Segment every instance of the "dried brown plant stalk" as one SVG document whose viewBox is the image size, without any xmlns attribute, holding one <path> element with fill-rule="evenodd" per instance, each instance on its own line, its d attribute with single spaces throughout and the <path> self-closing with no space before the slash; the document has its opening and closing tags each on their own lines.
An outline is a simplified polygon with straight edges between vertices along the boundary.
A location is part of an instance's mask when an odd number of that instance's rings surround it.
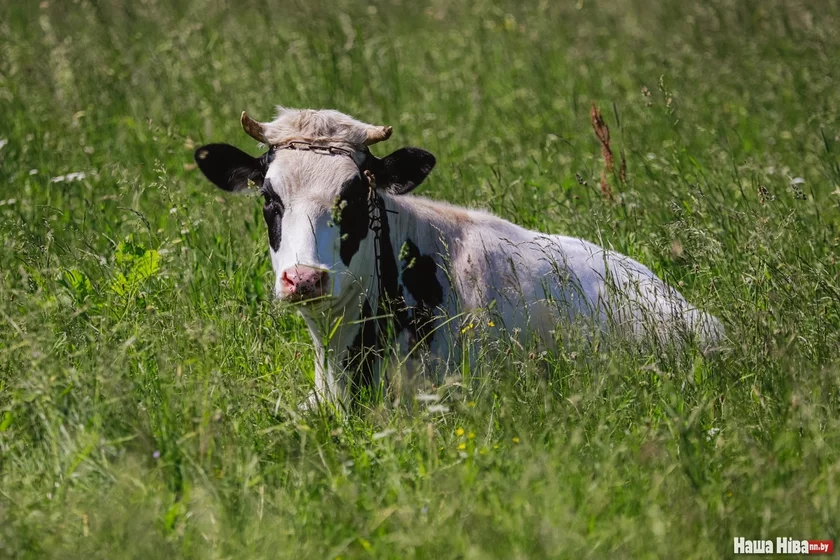
<svg viewBox="0 0 840 560">
<path fill-rule="evenodd" d="M 609 200 L 613 199 L 612 190 L 607 180 L 608 174 L 614 172 L 614 158 L 610 143 L 610 134 L 609 129 L 595 103 L 593 101 L 590 114 L 592 125 L 596 136 L 600 143 L 602 156 L 604 160 L 604 169 L 602 173 L 600 184 L 600 189 L 603 197 Z M 626 172 L 626 165 L 622 155 L 621 174 L 621 181 L 624 182 L 624 175 Z"/>
<path fill-rule="evenodd" d="M 614 159 L 610 144 L 610 134 L 609 129 L 604 120 L 598 108 L 593 101 L 590 115 L 594 132 L 600 143 L 606 171 L 611 172 L 614 170 Z"/>
</svg>

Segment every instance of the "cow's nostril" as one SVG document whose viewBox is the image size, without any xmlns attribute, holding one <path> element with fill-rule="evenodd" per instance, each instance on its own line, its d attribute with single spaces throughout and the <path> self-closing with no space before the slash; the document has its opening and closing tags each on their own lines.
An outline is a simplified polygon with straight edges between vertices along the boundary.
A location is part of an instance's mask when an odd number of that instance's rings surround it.
<svg viewBox="0 0 840 560">
<path fill-rule="evenodd" d="M 295 282 L 290 276 L 287 270 L 282 273 L 282 281 L 285 287 L 293 289 L 295 286 Z"/>
</svg>

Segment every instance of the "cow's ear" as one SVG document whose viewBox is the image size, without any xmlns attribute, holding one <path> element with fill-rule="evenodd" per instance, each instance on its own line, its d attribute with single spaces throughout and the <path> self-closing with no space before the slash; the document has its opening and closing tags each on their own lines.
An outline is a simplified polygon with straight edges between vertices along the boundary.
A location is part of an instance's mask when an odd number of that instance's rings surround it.
<svg viewBox="0 0 840 560">
<path fill-rule="evenodd" d="M 398 150 L 381 159 L 373 158 L 371 169 L 374 173 L 377 186 L 385 189 L 392 194 L 401 195 L 411 191 L 421 183 L 429 175 L 436 163 L 436 158 L 429 152 L 415 147 L 406 147 Z"/>
<path fill-rule="evenodd" d="M 226 144 L 210 144 L 199 147 L 195 152 L 194 157 L 198 166 L 207 178 L 221 189 L 231 192 L 246 189 L 249 180 L 261 185 L 264 179 L 269 161 L 266 155 L 256 158 L 233 146 Z"/>
</svg>

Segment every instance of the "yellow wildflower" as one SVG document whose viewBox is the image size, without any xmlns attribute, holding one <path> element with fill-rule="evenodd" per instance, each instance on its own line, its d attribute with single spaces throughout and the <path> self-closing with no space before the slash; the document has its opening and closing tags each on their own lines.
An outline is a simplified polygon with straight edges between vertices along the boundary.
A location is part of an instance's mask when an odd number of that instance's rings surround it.
<svg viewBox="0 0 840 560">
<path fill-rule="evenodd" d="M 458 449 L 460 450 L 464 450 L 466 449 L 466 445 L 465 443 L 461 443 L 458 445 Z"/>
<path fill-rule="evenodd" d="M 465 433 L 464 429 L 459 427 L 460 428 L 457 428 L 455 433 L 456 433 L 457 436 L 461 436 Z"/>
</svg>

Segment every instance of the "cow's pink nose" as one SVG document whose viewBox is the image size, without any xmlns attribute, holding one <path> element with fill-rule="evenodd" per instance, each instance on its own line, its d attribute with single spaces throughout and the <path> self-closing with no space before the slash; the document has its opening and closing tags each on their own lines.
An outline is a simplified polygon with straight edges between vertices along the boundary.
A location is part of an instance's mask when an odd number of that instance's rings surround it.
<svg viewBox="0 0 840 560">
<path fill-rule="evenodd" d="M 329 276 L 327 271 L 304 266 L 296 266 L 285 270 L 282 274 L 282 280 L 283 292 L 288 299 L 297 300 L 311 299 L 325 295 Z"/>
</svg>

